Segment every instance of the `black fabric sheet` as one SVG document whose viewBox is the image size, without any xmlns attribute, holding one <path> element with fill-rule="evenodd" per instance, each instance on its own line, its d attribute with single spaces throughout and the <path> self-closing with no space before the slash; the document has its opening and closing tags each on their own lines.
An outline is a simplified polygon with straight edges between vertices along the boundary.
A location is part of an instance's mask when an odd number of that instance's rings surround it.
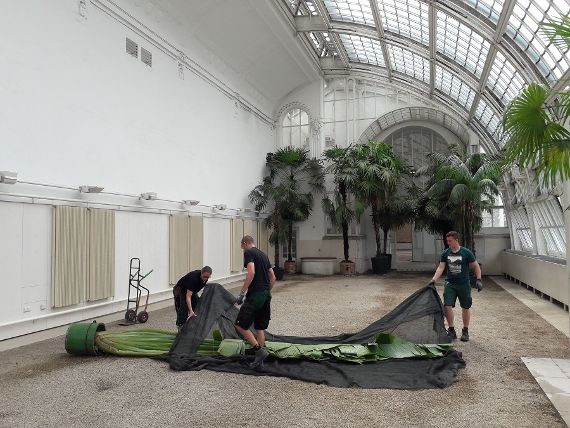
<svg viewBox="0 0 570 428">
<path fill-rule="evenodd" d="M 259 371 L 247 368 L 254 356 L 223 357 L 219 356 L 200 356 L 195 353 L 203 339 L 210 336 L 214 330 L 220 330 L 224 338 L 240 338 L 233 327 L 239 310 L 234 305 L 235 297 L 221 286 L 215 283 L 207 285 L 196 309 L 198 316 L 191 319 L 185 324 L 177 336 L 169 353 L 159 358 L 168 362 L 172 370 L 199 370 L 204 369 L 261 376 L 280 376 L 338 387 L 410 389 L 443 388 L 453 383 L 460 368 L 464 368 L 465 364 L 460 352 L 453 350 L 441 358 L 423 359 L 418 358 L 380 361 L 361 365 L 339 361 L 280 360 L 269 357 Z M 376 335 L 383 331 L 415 343 L 428 344 L 450 342 L 444 327 L 442 302 L 434 286 L 428 285 L 415 292 L 388 314 L 357 333 L 332 336 L 303 337 L 276 335 L 266 332 L 266 340 L 301 344 L 322 343 L 366 343 L 374 341 Z"/>
</svg>

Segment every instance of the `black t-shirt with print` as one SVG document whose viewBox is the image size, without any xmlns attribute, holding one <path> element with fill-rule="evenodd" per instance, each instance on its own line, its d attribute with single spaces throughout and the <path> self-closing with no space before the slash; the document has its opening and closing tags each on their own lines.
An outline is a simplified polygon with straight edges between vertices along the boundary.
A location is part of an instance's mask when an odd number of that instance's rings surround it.
<svg viewBox="0 0 570 428">
<path fill-rule="evenodd" d="M 253 262 L 255 267 L 255 275 L 248 289 L 248 294 L 259 291 L 268 290 L 270 285 L 269 272 L 268 272 L 271 267 L 269 260 L 265 253 L 253 246 L 250 250 L 244 250 L 244 267 L 247 268 L 248 263 Z"/>
</svg>

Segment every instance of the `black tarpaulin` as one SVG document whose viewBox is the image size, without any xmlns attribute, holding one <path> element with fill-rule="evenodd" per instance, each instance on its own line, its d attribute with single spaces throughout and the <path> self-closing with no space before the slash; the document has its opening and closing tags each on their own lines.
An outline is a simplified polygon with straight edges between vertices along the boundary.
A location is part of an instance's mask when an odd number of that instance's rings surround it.
<svg viewBox="0 0 570 428">
<path fill-rule="evenodd" d="M 199 370 L 204 369 L 262 376 L 280 376 L 338 387 L 409 389 L 442 388 L 452 384 L 455 380 L 459 369 L 466 366 L 460 352 L 453 350 L 441 358 L 427 359 L 419 358 L 388 360 L 362 364 L 357 364 L 338 361 L 281 360 L 268 357 L 261 370 L 252 370 L 247 367 L 254 356 L 201 356 L 195 354 L 199 344 L 215 330 L 220 330 L 224 338 L 239 338 L 233 326 L 239 310 L 234 305 L 235 297 L 219 284 L 207 284 L 196 310 L 198 316 L 191 319 L 185 324 L 177 336 L 169 353 L 160 358 L 168 362 L 173 370 Z M 334 336 L 304 337 L 276 335 L 266 332 L 266 340 L 272 341 L 304 344 L 319 343 L 366 343 L 374 341 L 376 335 L 382 331 L 412 342 L 423 344 L 450 343 L 444 327 L 442 302 L 434 286 L 428 285 L 415 292 L 388 314 L 357 333 Z"/>
</svg>

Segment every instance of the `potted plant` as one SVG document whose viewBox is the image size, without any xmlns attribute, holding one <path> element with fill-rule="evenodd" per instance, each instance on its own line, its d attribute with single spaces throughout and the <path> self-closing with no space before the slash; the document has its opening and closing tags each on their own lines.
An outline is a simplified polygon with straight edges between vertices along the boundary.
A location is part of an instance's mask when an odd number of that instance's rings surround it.
<svg viewBox="0 0 570 428">
<path fill-rule="evenodd" d="M 455 228 L 459 230 L 463 238 L 464 246 L 468 248 L 475 253 L 474 233 L 480 229 L 482 224 L 482 215 L 484 210 L 490 210 L 499 191 L 497 185 L 503 171 L 498 161 L 483 153 L 475 153 L 468 156 L 461 152 L 457 152 L 450 155 L 443 155 L 439 153 L 432 153 L 428 156 L 437 167 L 432 186 L 428 189 L 427 196 L 442 204 L 443 209 L 453 214 L 456 219 Z"/>
<path fill-rule="evenodd" d="M 323 157 L 328 163 L 324 172 L 332 175 L 335 188 L 334 197 L 332 200 L 328 197 L 323 198 L 322 203 L 323 210 L 325 214 L 330 221 L 332 226 L 340 230 L 342 234 L 343 248 L 343 259 L 340 263 L 340 272 L 344 274 L 353 274 L 355 271 L 355 263 L 349 259 L 349 238 L 348 233 L 350 223 L 356 218 L 356 214 L 349 201 L 349 193 L 356 177 L 356 170 L 350 147 L 344 148 L 336 146 L 325 151 Z"/>
<path fill-rule="evenodd" d="M 324 190 L 324 181 L 323 168 L 320 160 L 309 157 L 309 152 L 305 149 L 288 146 L 266 156 L 266 163 L 269 173 L 264 179 L 261 185 L 256 186 L 248 197 L 257 210 L 262 210 L 271 204 L 272 208 L 270 217 L 266 220 L 267 224 L 272 230 L 270 240 L 275 246 L 275 267 L 279 270 L 279 243 L 287 241 L 287 259 L 285 263 L 285 273 L 296 273 L 296 262 L 292 257 L 293 223 L 306 220 L 310 215 L 313 204 L 313 195 Z"/>
<path fill-rule="evenodd" d="M 390 222 L 395 225 L 396 218 L 392 220 L 386 217 L 392 216 L 391 212 L 397 209 L 401 202 L 395 202 L 397 186 L 403 175 L 411 173 L 409 166 L 394 154 L 391 146 L 385 143 L 373 141 L 355 146 L 355 158 L 358 178 L 355 183 L 355 191 L 358 198 L 371 208 L 371 215 L 376 241 L 376 256 L 371 258 L 373 272 L 380 274 L 387 272 L 391 266 L 391 254 L 387 254 L 387 242 L 388 232 L 391 227 Z M 384 240 L 382 245 L 381 228 L 384 235 Z"/>
<path fill-rule="evenodd" d="M 281 210 L 283 203 L 285 189 L 281 186 L 274 183 L 270 176 L 266 176 L 261 183 L 252 190 L 248 196 L 250 201 L 254 207 L 256 211 L 262 211 L 271 206 L 269 216 L 264 219 L 264 225 L 270 232 L 269 237 L 269 241 L 274 247 L 274 265 L 273 269 L 278 281 L 283 279 L 284 271 L 280 264 L 280 242 L 284 242 L 285 236 L 284 227 L 284 223 L 281 216 Z"/>
</svg>

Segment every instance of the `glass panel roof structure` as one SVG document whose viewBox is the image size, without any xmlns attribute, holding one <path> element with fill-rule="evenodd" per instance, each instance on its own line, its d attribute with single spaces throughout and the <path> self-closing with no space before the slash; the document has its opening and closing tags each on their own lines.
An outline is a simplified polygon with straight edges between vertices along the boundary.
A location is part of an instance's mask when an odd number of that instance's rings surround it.
<svg viewBox="0 0 570 428">
<path fill-rule="evenodd" d="M 505 58 L 503 54 L 499 51 L 496 56 L 492 66 L 490 72 L 487 82 L 487 86 L 502 102 L 505 105 L 518 95 L 522 89 L 526 86 L 526 83 L 510 61 Z"/>
<path fill-rule="evenodd" d="M 555 1 L 547 0 L 518 0 L 509 19 L 507 32 L 524 51 L 537 62 L 545 77 L 550 81 L 558 80 L 570 64 L 568 52 L 561 52 L 558 47 L 554 46 L 539 29 L 539 24 L 547 19 L 559 20 L 563 16 L 567 16 L 570 12 L 570 5 L 564 0 Z"/>
<path fill-rule="evenodd" d="M 470 110 L 472 104 L 475 96 L 475 91 L 457 76 L 442 67 L 438 66 L 436 67 L 435 88 L 454 99 L 463 107 L 467 110 Z"/>
<path fill-rule="evenodd" d="M 392 66 L 394 70 L 412 77 L 429 84 L 430 72 L 430 67 L 429 60 L 409 50 L 393 45 L 388 45 L 388 50 Z"/>
<path fill-rule="evenodd" d="M 490 19 L 493 23 L 497 23 L 504 4 L 504 0 L 465 0 L 471 7 L 475 9 L 485 17 Z"/>
<path fill-rule="evenodd" d="M 453 60 L 476 76 L 480 77 L 490 46 L 489 42 L 478 33 L 449 15 L 439 11 L 437 13 L 437 51 Z"/>
<path fill-rule="evenodd" d="M 486 130 L 491 136 L 495 137 L 496 141 L 500 140 L 499 139 L 499 130 L 500 118 L 484 100 L 480 100 L 476 110 L 475 117 L 478 121 Z"/>
<path fill-rule="evenodd" d="M 501 146 L 500 135 L 501 116 L 506 105 L 530 82 L 559 87 L 570 78 L 570 51 L 551 42 L 541 29 L 541 23 L 559 19 L 570 14 L 570 0 L 456 0 L 452 2 L 416 0 L 278 0 L 283 2 L 301 37 L 305 37 L 311 54 L 315 57 L 325 75 L 332 76 L 366 72 L 368 77 L 379 82 L 386 79 L 405 80 L 406 88 L 426 99 L 442 100 L 442 108 L 450 108 L 467 123 L 474 121 L 481 125 L 473 127 L 476 133 L 486 130 L 481 136 L 497 149 Z"/>
<path fill-rule="evenodd" d="M 331 18 L 333 20 L 353 22 L 371 26 L 375 26 L 372 10 L 369 2 L 362 2 L 358 0 L 324 0 L 324 3 Z"/>
<path fill-rule="evenodd" d="M 344 47 L 351 61 L 381 66 L 385 66 L 385 62 L 382 51 L 382 48 L 379 41 L 372 39 L 363 37 L 344 34 L 339 34 Z"/>
<path fill-rule="evenodd" d="M 371 0 L 376 1 L 382 18 L 382 24 L 385 31 L 392 32 L 412 39 L 425 45 L 429 45 L 428 10 L 428 4 L 415 0 L 409 0 L 405 1 L 399 0 Z"/>
</svg>

